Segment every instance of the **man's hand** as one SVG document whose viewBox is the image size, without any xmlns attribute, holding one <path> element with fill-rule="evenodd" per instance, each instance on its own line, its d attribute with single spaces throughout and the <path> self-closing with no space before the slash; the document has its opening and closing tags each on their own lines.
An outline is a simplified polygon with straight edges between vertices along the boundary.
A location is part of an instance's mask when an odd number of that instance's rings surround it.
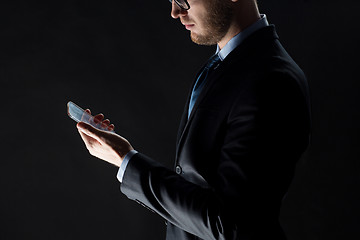
<svg viewBox="0 0 360 240">
<path fill-rule="evenodd" d="M 80 121 L 77 125 L 78 130 L 80 135 L 91 155 L 92 155 L 106 161 L 119 167 L 121 164 L 126 154 L 133 149 L 129 142 L 124 138 L 114 133 L 97 129 L 92 126 L 88 124 Z M 114 125 L 107 119 L 103 120 L 104 116 L 101 114 L 97 114 L 99 115 L 94 116 L 94 121 L 102 125 L 102 127 L 107 127 L 108 130 L 114 130 Z M 89 113 L 90 113 L 90 110 L 85 110 Z"/>
</svg>

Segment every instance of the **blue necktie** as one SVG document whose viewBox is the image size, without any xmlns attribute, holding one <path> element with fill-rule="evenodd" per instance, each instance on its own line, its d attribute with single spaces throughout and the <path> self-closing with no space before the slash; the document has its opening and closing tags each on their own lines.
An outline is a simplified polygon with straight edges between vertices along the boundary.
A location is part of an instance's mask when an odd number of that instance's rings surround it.
<svg viewBox="0 0 360 240">
<path fill-rule="evenodd" d="M 190 116 L 191 112 L 200 93 L 205 84 L 207 76 L 213 69 L 217 67 L 220 60 L 219 56 L 216 54 L 210 58 L 208 62 L 199 75 L 194 86 L 191 96 L 189 105 L 188 114 L 188 119 Z"/>
</svg>

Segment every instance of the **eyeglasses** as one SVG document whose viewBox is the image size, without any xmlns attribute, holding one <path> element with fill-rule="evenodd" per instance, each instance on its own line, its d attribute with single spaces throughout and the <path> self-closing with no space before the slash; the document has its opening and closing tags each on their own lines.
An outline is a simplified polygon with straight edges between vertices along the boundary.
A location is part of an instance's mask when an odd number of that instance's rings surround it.
<svg viewBox="0 0 360 240">
<path fill-rule="evenodd" d="M 190 6 L 188 2 L 187 1 L 187 0 L 169 0 L 170 4 L 171 3 L 174 1 L 175 1 L 175 2 L 181 9 L 185 10 L 189 10 L 190 8 Z"/>
</svg>

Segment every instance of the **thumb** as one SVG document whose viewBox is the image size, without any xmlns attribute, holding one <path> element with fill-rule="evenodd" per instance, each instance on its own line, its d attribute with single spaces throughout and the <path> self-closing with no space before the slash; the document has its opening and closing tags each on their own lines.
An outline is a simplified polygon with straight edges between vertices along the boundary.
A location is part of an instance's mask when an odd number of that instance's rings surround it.
<svg viewBox="0 0 360 240">
<path fill-rule="evenodd" d="M 84 122 L 78 122 L 76 126 L 77 126 L 78 130 L 87 135 L 99 141 L 99 142 L 103 142 L 102 141 L 100 137 L 101 136 L 103 132 L 97 129 L 89 124 L 88 124 Z"/>
</svg>

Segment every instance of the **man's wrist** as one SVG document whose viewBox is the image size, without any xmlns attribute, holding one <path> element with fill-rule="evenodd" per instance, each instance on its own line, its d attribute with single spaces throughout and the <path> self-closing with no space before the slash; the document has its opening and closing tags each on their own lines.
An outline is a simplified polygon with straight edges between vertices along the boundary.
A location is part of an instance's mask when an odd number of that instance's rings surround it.
<svg viewBox="0 0 360 240">
<path fill-rule="evenodd" d="M 117 176 L 118 179 L 121 183 L 127 166 L 132 157 L 137 153 L 138 153 L 135 149 L 131 150 L 125 155 L 121 164 L 118 171 Z"/>
</svg>

